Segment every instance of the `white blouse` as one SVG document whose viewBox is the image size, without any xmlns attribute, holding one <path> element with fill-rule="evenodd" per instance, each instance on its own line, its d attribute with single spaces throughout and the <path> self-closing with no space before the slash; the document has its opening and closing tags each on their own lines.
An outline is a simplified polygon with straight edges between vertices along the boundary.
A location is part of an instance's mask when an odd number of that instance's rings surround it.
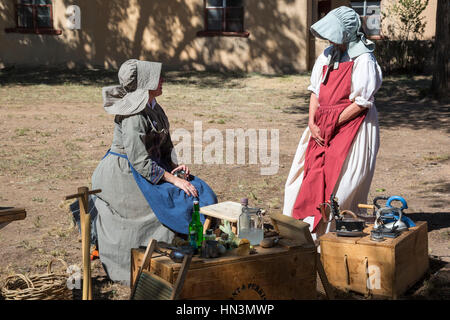
<svg viewBox="0 0 450 320">
<path fill-rule="evenodd" d="M 369 108 L 373 106 L 374 102 L 374 96 L 381 86 L 382 82 L 382 73 L 381 69 L 372 53 L 365 53 L 354 59 L 354 63 L 352 75 L 352 80 L 351 93 L 349 98 L 352 102 L 356 102 L 360 106 Z M 317 58 L 311 74 L 311 83 L 307 90 L 314 92 L 318 98 L 320 91 L 320 87 L 323 74 L 323 67 L 327 62 L 327 58 L 331 45 Z M 346 52 L 341 58 L 340 62 L 346 62 L 351 60 Z"/>
</svg>

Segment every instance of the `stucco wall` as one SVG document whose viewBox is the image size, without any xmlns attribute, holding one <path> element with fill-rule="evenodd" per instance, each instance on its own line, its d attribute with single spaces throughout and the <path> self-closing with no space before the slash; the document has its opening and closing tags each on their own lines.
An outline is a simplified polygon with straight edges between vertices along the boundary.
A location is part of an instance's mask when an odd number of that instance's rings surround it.
<svg viewBox="0 0 450 320">
<path fill-rule="evenodd" d="M 7 65 L 14 64 L 84 66 L 118 67 L 124 60 L 132 57 L 141 59 L 162 61 L 167 68 L 180 69 L 201 69 L 240 70 L 248 72 L 274 73 L 306 70 L 308 66 L 308 3 L 312 0 L 273 0 L 269 1 L 247 0 L 245 7 L 245 29 L 250 32 L 250 38 L 228 37 L 197 37 L 197 31 L 203 30 L 203 0 L 169 0 L 159 1 L 137 0 L 54 0 L 54 27 L 63 31 L 61 36 L 9 33 L 5 33 L 4 28 L 15 26 L 14 17 L 14 0 L 5 0 L 0 3 L 0 63 Z M 81 8 L 81 30 L 70 30 L 66 28 L 65 8 L 73 3 Z"/>
<path fill-rule="evenodd" d="M 70 67 L 79 66 L 117 68 L 125 59 L 134 58 L 162 61 L 167 69 L 202 70 L 236 70 L 248 72 L 275 73 L 304 71 L 311 68 L 317 56 L 327 46 L 327 42 L 314 39 L 309 32 L 309 27 L 315 20 L 316 0 L 245 0 L 245 29 L 250 32 L 250 38 L 228 37 L 198 37 L 197 32 L 203 29 L 203 0 L 54 0 L 54 27 L 63 31 L 61 36 L 11 33 L 5 33 L 5 28 L 14 27 L 14 0 L 1 0 L 0 5 L 0 67 L 10 65 L 62 65 Z M 66 28 L 66 8 L 73 3 L 81 8 L 81 30 L 70 30 Z M 434 37 L 437 0 L 431 0 L 424 14 L 427 21 L 425 40 Z M 349 4 L 349 0 L 332 0 L 332 8 Z M 394 0 L 382 0 L 383 7 Z"/>
</svg>

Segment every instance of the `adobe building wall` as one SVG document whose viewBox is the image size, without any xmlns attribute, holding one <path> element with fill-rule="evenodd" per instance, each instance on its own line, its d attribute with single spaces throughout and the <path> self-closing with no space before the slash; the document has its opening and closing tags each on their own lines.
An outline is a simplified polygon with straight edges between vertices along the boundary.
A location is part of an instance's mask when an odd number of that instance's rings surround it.
<svg viewBox="0 0 450 320">
<path fill-rule="evenodd" d="M 164 62 L 166 68 L 192 70 L 210 69 L 268 73 L 295 72 L 307 70 L 309 66 L 308 35 L 308 4 L 312 0 L 274 0 L 268 1 L 246 0 L 245 5 L 245 30 L 250 33 L 250 37 L 198 37 L 197 32 L 203 30 L 203 0 L 188 0 L 182 1 L 170 0 L 158 1 L 136 0 L 110 0 L 106 1 L 80 0 L 54 0 L 54 28 L 62 30 L 61 36 L 12 33 L 5 33 L 5 28 L 15 27 L 14 12 L 14 0 L 5 0 L 0 3 L 0 62 L 4 65 L 39 65 L 76 67 L 77 66 L 116 68 L 126 59 L 134 58 Z M 66 8 L 71 5 L 78 5 L 81 10 L 81 30 L 71 30 L 66 27 Z"/>
</svg>

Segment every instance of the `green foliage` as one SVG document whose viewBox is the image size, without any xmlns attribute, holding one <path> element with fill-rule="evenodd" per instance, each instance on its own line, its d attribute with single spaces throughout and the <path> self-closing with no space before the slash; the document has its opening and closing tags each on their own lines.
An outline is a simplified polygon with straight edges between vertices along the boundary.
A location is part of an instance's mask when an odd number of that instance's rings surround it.
<svg viewBox="0 0 450 320">
<path fill-rule="evenodd" d="M 385 35 L 385 40 L 380 42 L 380 47 L 377 42 L 378 56 L 384 65 L 383 68 L 388 73 L 396 72 L 419 73 L 423 72 L 430 57 L 429 53 L 433 46 L 429 42 L 421 40 L 426 26 L 426 22 L 422 14 L 428 5 L 429 0 L 399 0 L 394 2 L 388 6 L 381 12 L 382 18 L 382 23 L 388 31 Z"/>
<path fill-rule="evenodd" d="M 397 37 L 401 40 L 409 41 L 412 40 L 417 40 L 421 38 L 424 32 L 427 21 L 423 21 L 424 17 L 421 15 L 428 5 L 429 0 L 398 0 L 386 9 L 388 10 L 382 12 L 383 22 L 389 21 L 387 28 L 389 32 L 389 35 Z"/>
</svg>

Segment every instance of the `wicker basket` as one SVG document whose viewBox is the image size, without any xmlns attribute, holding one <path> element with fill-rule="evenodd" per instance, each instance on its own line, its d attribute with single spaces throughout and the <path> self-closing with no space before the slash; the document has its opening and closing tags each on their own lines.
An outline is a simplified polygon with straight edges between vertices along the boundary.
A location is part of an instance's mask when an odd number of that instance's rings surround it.
<svg viewBox="0 0 450 320">
<path fill-rule="evenodd" d="M 2 289 L 2 294 L 6 300 L 72 300 L 72 291 L 68 289 L 67 284 L 68 275 L 65 273 L 53 273 L 51 269 L 54 262 L 59 261 L 65 266 L 65 270 L 67 270 L 67 266 L 66 262 L 60 259 L 51 260 L 48 265 L 46 274 L 25 276 L 27 275 L 19 274 L 11 276 L 6 279 L 4 287 Z"/>
</svg>

